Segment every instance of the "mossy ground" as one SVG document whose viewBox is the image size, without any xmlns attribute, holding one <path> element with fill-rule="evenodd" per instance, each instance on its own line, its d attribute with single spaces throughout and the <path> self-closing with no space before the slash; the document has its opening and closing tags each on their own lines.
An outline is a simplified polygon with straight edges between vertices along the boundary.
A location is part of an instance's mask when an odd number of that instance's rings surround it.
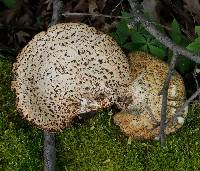
<svg viewBox="0 0 200 171">
<path fill-rule="evenodd" d="M 200 138 L 199 134 L 200 128 L 200 110 L 192 106 L 186 122 L 183 127 L 174 134 L 168 136 L 166 148 L 160 148 L 159 142 L 151 141 L 138 141 L 136 140 L 128 141 L 128 138 L 121 133 L 118 127 L 113 124 L 108 113 L 109 110 L 105 110 L 99 113 L 93 118 L 83 123 L 74 125 L 74 127 L 67 129 L 62 133 L 56 135 L 57 140 L 56 144 L 57 152 L 56 170 L 63 171 L 123 171 L 154 170 L 160 170 L 189 171 L 200 170 Z M 41 131 L 31 126 L 19 116 L 17 114 L 15 107 L 15 95 L 10 91 L 11 69 L 11 62 L 7 60 L 0 60 L 0 171 L 39 171 L 43 170 L 43 135 Z"/>
</svg>

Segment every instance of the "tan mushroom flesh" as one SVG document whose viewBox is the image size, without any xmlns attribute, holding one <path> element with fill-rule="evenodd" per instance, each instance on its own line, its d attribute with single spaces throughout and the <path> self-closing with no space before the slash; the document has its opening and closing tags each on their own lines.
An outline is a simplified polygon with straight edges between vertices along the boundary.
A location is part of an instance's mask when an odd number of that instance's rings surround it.
<svg viewBox="0 0 200 171">
<path fill-rule="evenodd" d="M 159 134 L 159 128 L 160 116 L 161 110 L 162 98 L 159 94 L 161 90 L 169 68 L 167 64 L 160 60 L 155 58 L 148 54 L 141 52 L 130 53 L 129 55 L 131 71 L 133 80 L 132 84 L 129 88 L 129 94 L 131 94 L 131 103 L 127 107 L 127 111 L 118 113 L 114 116 L 114 120 L 115 124 L 119 125 L 123 132 L 127 135 L 131 137 L 142 139 L 151 139 L 156 138 Z M 172 119 L 175 113 L 176 109 L 180 107 L 183 103 L 185 99 L 185 89 L 183 80 L 181 76 L 176 72 L 175 72 L 170 82 L 170 86 L 168 94 L 168 98 L 167 119 L 168 122 L 166 130 L 166 134 L 173 132 L 182 126 L 185 117 L 187 113 L 187 108 L 182 116 L 178 117 L 178 123 L 173 123 Z"/>
<path fill-rule="evenodd" d="M 12 89 L 16 92 L 17 104 L 17 109 L 24 118 L 38 127 L 51 132 L 61 131 L 70 124 L 72 120 L 76 115 L 105 107 L 111 104 L 117 97 L 122 95 L 126 88 L 131 83 L 129 65 L 125 55 L 115 41 L 109 36 L 95 29 L 84 24 L 76 23 L 63 23 L 52 26 L 47 30 L 36 35 L 22 50 L 13 66 L 13 70 L 14 78 L 12 82 Z"/>
</svg>

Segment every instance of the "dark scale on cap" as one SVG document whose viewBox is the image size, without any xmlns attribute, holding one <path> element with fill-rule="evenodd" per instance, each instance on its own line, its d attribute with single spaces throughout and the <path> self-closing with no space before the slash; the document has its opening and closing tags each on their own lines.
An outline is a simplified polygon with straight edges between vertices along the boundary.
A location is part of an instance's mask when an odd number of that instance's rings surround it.
<svg viewBox="0 0 200 171">
<path fill-rule="evenodd" d="M 51 26 L 46 32 L 42 32 L 38 34 L 25 46 L 17 57 L 17 61 L 14 65 L 13 70 L 14 79 L 12 83 L 12 89 L 15 90 L 17 98 L 17 107 L 22 116 L 33 124 L 42 129 L 54 132 L 63 130 L 67 126 L 69 126 L 74 117 L 80 113 L 84 113 L 101 108 L 105 107 L 104 105 L 111 105 L 116 99 L 115 95 L 122 96 L 122 95 L 131 81 L 128 61 L 125 56 L 125 55 L 117 44 L 111 37 L 93 28 L 81 23 L 64 23 Z M 84 106 L 83 101 L 87 101 L 88 97 L 92 101 L 91 106 Z M 112 77 L 112 82 L 107 81 Z M 95 101 L 95 99 L 103 100 L 101 101 Z"/>
</svg>

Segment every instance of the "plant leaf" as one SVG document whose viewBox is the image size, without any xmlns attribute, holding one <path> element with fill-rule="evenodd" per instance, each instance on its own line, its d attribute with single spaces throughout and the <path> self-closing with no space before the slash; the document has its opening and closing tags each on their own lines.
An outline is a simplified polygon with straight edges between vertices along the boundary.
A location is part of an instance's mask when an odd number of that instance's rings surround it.
<svg viewBox="0 0 200 171">
<path fill-rule="evenodd" d="M 123 48 L 124 48 L 128 50 L 129 51 L 140 50 L 140 49 L 144 44 L 137 43 L 131 42 L 129 42 L 125 44 L 124 43 Z"/>
<path fill-rule="evenodd" d="M 147 44 L 146 44 L 142 46 L 141 45 L 140 50 L 141 50 L 145 52 L 149 53 L 149 49 Z"/>
<path fill-rule="evenodd" d="M 176 66 L 177 70 L 181 71 L 179 72 L 183 74 L 189 72 L 189 71 L 193 66 L 194 63 L 190 60 L 183 56 L 181 56 L 178 61 L 177 65 Z"/>
<path fill-rule="evenodd" d="M 131 17 L 132 17 L 130 13 L 124 12 L 122 12 L 122 17 L 126 18 L 124 20 L 128 23 L 130 21 Z"/>
<path fill-rule="evenodd" d="M 132 42 L 142 44 L 146 44 L 146 40 L 144 36 L 140 33 L 135 30 L 136 29 L 131 29 L 130 32 L 130 34 Z"/>
<path fill-rule="evenodd" d="M 191 51 L 194 52 L 199 53 L 200 51 L 200 38 L 196 38 L 198 39 L 195 39 L 195 41 L 189 44 L 186 48 Z"/>
<path fill-rule="evenodd" d="M 15 7 L 16 3 L 16 0 L 3 0 L 3 2 L 5 5 L 6 6 L 11 9 Z"/>
<path fill-rule="evenodd" d="M 151 45 L 159 47 L 163 49 L 166 47 L 161 43 L 155 39 L 152 39 L 150 42 Z"/>
<path fill-rule="evenodd" d="M 118 44 L 120 44 L 120 40 L 118 34 L 117 36 L 116 32 L 113 32 L 109 34 L 115 39 L 115 42 L 116 40 Z"/>
<path fill-rule="evenodd" d="M 199 38 L 200 36 L 200 26 L 195 26 L 195 30 L 198 36 Z"/>
<path fill-rule="evenodd" d="M 149 49 L 151 54 L 156 56 L 160 58 L 160 59 L 164 59 L 165 55 L 165 49 L 151 45 L 149 45 Z"/>
<path fill-rule="evenodd" d="M 179 24 L 178 23 L 176 20 L 177 19 L 174 19 L 171 25 L 171 32 L 169 33 L 172 40 L 177 44 L 179 44 L 181 41 L 181 36 L 182 36 Z"/>
<path fill-rule="evenodd" d="M 121 44 L 125 43 L 128 38 L 130 34 L 129 27 L 128 29 L 127 22 L 125 20 L 121 20 L 117 25 L 117 29 L 116 32 L 119 38 L 120 44 Z"/>
</svg>

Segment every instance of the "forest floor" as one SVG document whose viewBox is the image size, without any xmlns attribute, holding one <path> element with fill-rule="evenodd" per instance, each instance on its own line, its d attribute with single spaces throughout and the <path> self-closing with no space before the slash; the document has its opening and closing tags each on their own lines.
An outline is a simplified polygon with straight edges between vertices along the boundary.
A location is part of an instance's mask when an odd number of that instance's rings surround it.
<svg viewBox="0 0 200 171">
<path fill-rule="evenodd" d="M 76 124 L 71 128 L 65 129 L 63 133 L 58 133 L 56 136 L 56 147 L 57 151 L 56 170 L 63 171 L 122 171 L 157 170 L 164 170 L 168 171 L 173 170 L 195 171 L 200 170 L 200 149 L 199 151 L 200 141 L 199 131 L 200 127 L 200 109 L 199 109 L 193 105 L 190 109 L 187 119 L 182 128 L 167 137 L 167 144 L 165 148 L 160 148 L 160 144 L 159 141 L 148 141 L 130 140 L 120 132 L 119 128 L 112 123 L 111 117 L 109 114 L 109 109 L 100 112 L 94 117 L 83 123 Z M 10 89 L 11 74 L 12 62 L 8 60 L 0 59 L 0 171 L 39 171 L 43 170 L 43 134 L 41 130 L 34 128 L 25 121 L 17 114 L 15 106 L 15 96 Z"/>
</svg>

